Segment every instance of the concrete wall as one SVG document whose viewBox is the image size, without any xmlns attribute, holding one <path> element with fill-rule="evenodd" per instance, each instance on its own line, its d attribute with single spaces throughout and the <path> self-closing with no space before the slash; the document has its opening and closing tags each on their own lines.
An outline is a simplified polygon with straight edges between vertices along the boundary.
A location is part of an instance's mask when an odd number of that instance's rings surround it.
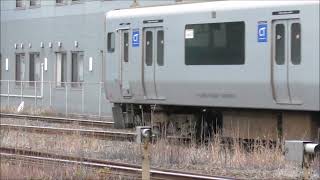
<svg viewBox="0 0 320 180">
<path fill-rule="evenodd" d="M 29 52 L 39 52 L 41 63 L 46 57 L 48 64 L 48 70 L 44 72 L 44 81 L 55 81 L 56 52 L 67 52 L 67 82 L 71 81 L 71 51 L 84 51 L 84 83 L 97 83 L 102 81 L 103 77 L 104 45 L 104 14 L 108 11 L 114 9 L 131 7 L 132 1 L 121 1 L 83 0 L 79 3 L 73 3 L 69 0 L 65 5 L 56 5 L 54 0 L 41 0 L 41 5 L 37 7 L 29 7 L 29 1 L 25 0 L 26 6 L 23 8 L 16 8 L 15 1 L 1 1 L 1 80 L 15 80 L 15 53 L 25 53 L 26 61 L 26 80 L 28 80 Z M 102 114 L 110 115 L 111 111 L 111 105 L 105 99 L 104 93 L 100 94 L 100 84 L 91 85 L 85 85 L 83 89 L 69 87 L 66 94 L 65 88 L 56 88 L 54 84 L 51 88 L 46 82 L 44 85 L 44 94 L 43 98 L 9 97 L 5 96 L 1 96 L 1 106 L 10 105 L 18 106 L 21 101 L 24 100 L 27 106 L 34 106 L 36 102 L 39 109 L 41 103 L 43 107 L 48 107 L 51 101 L 52 108 L 61 112 L 65 112 L 66 100 L 68 100 L 67 105 L 70 110 L 73 108 L 75 112 L 82 112 L 82 103 L 84 102 L 86 112 L 97 114 L 99 111 L 99 96 L 102 98 L 101 104 Z M 148 0 L 138 1 L 141 6 L 175 3 L 173 0 L 163 1 Z M 32 87 L 26 84 L 23 88 L 23 95 L 34 95 L 36 89 L 39 96 L 41 89 Z M 17 86 L 14 82 L 10 82 L 10 94 L 21 94 L 21 86 Z M 6 94 L 8 90 L 7 83 L 1 83 L 1 94 Z M 93 71 L 89 71 L 89 58 L 93 58 Z M 9 69 L 5 71 L 5 59 L 9 60 Z M 78 47 L 73 46 L 75 41 L 79 43 Z M 58 47 L 58 42 L 62 42 L 62 47 Z M 52 43 L 52 48 L 49 47 L 49 43 Z M 42 42 L 44 47 L 39 47 Z M 23 43 L 23 48 L 19 47 Z"/>
</svg>

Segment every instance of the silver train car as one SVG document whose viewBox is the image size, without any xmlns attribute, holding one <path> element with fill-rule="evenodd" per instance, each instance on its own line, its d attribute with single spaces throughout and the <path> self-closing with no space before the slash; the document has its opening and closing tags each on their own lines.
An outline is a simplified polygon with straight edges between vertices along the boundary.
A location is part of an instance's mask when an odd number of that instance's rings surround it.
<svg viewBox="0 0 320 180">
<path fill-rule="evenodd" d="M 253 138 L 260 137 L 274 139 L 278 138 L 295 139 L 314 139 L 319 138 L 320 129 L 320 97 L 319 18 L 319 1 L 269 1 L 263 2 L 219 1 L 198 3 L 116 10 L 106 13 L 106 39 L 107 43 L 106 66 L 106 84 L 105 92 L 108 98 L 114 105 L 113 114 L 118 127 L 151 123 L 154 128 L 163 129 L 186 136 L 193 134 L 205 136 L 205 131 L 209 135 L 213 132 L 221 132 L 225 136 L 238 136 L 242 138 Z M 182 131 L 189 128 L 194 129 L 187 132 Z"/>
</svg>

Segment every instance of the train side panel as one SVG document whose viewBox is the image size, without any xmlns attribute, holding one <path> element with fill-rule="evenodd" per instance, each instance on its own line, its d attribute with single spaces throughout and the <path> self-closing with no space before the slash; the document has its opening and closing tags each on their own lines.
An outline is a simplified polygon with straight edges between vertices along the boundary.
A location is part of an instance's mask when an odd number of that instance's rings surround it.
<svg viewBox="0 0 320 180">
<path fill-rule="evenodd" d="M 107 55 L 108 68 L 107 73 L 107 89 L 108 97 L 112 102 L 119 103 L 154 104 L 197 106 L 225 107 L 298 110 L 319 111 L 319 42 L 314 40 L 319 38 L 319 8 L 314 4 L 304 5 L 300 3 L 286 4 L 253 8 L 242 7 L 237 9 L 229 8 L 201 7 L 197 10 L 186 10 L 183 14 L 173 8 L 162 9 L 168 13 L 150 14 L 148 8 L 144 8 L 133 18 L 122 15 L 114 17 L 117 12 L 112 12 L 107 19 L 107 31 L 116 33 L 115 52 Z M 237 65 L 186 65 L 185 43 L 187 38 L 192 38 L 192 34 L 186 35 L 187 25 L 199 24 L 224 23 L 225 22 L 243 22 L 245 26 L 244 43 L 245 63 Z M 278 80 L 275 70 L 281 72 L 276 65 L 275 56 L 275 50 L 277 33 L 275 28 L 278 23 L 284 23 L 288 29 L 287 36 L 291 36 L 290 24 L 300 23 L 300 32 L 291 37 L 292 41 L 301 38 L 301 60 L 299 64 L 293 64 L 291 58 L 293 50 L 286 50 L 285 81 Z M 152 65 L 146 65 L 146 52 L 148 47 L 145 43 L 149 42 L 147 33 L 155 34 L 162 30 L 164 34 L 164 44 L 163 65 L 158 64 L 154 55 L 158 50 L 152 51 L 154 57 Z M 120 42 L 121 32 L 128 32 L 129 40 L 128 44 L 129 61 L 124 63 L 120 52 L 124 49 Z M 259 41 L 259 30 L 261 23 L 266 25 L 266 41 Z M 133 35 L 139 32 L 139 46 L 134 48 Z M 162 20 L 154 23 L 143 23 L 147 20 Z M 298 13 L 278 14 L 286 11 L 300 12 Z M 155 41 L 158 36 L 149 36 Z M 277 83 L 281 85 L 283 89 L 277 87 Z M 191 8 L 190 4 L 185 6 L 187 8 Z M 284 97 L 279 99 L 280 94 Z M 288 40 L 287 45 L 292 42 Z M 158 45 L 152 41 L 153 45 Z"/>
</svg>

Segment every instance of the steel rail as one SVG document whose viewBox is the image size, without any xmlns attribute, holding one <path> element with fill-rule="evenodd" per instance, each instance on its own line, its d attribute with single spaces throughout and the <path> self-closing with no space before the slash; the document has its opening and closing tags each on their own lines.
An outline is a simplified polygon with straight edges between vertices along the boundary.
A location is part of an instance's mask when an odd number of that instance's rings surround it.
<svg viewBox="0 0 320 180">
<path fill-rule="evenodd" d="M 140 176 L 142 171 L 141 166 L 124 163 L 115 162 L 103 160 L 92 159 L 79 157 L 60 155 L 27 150 L 2 147 L 0 147 L 1 152 L 0 155 L 2 158 L 13 159 L 20 159 L 26 161 L 35 161 L 55 163 L 70 164 L 82 165 L 90 167 L 99 168 L 109 168 L 112 172 L 128 174 L 133 175 Z M 226 180 L 234 179 L 235 178 L 213 176 L 187 172 L 171 170 L 157 169 L 151 169 L 150 172 L 151 179 L 182 180 Z"/>
<path fill-rule="evenodd" d="M 108 139 L 130 141 L 135 141 L 136 135 L 136 133 L 117 131 L 108 131 L 94 130 L 76 129 L 64 128 L 48 127 L 30 126 L 20 125 L 4 124 L 0 124 L 1 131 L 6 129 L 9 130 L 18 130 L 30 132 L 34 132 L 48 134 L 66 134 L 68 135 L 77 134 L 90 137 Z"/>
<path fill-rule="evenodd" d="M 105 128 L 112 127 L 113 127 L 114 122 L 106 121 L 88 120 L 78 119 L 66 118 L 58 117 L 42 116 L 28 115 L 12 114 L 0 113 L 0 118 L 16 118 L 23 119 L 34 120 L 43 121 L 51 123 L 63 123 L 67 124 L 76 123 L 80 125 L 99 127 Z"/>
</svg>

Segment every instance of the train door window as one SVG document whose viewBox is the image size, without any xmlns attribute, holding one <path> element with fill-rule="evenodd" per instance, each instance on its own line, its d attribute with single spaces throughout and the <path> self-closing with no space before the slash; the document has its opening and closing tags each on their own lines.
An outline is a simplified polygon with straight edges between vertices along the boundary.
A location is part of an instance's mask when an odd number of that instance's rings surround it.
<svg viewBox="0 0 320 180">
<path fill-rule="evenodd" d="M 129 62 L 129 34 L 128 32 L 124 32 L 123 35 L 123 39 L 124 37 L 123 42 L 123 58 L 124 62 Z"/>
<path fill-rule="evenodd" d="M 292 64 L 297 65 L 299 65 L 301 62 L 301 28 L 300 23 L 294 23 L 292 24 L 291 25 L 291 58 Z"/>
<path fill-rule="evenodd" d="M 107 44 L 108 52 L 114 52 L 115 48 L 115 34 L 113 33 L 108 33 L 107 38 Z"/>
<path fill-rule="evenodd" d="M 64 52 L 57 52 L 56 55 L 56 86 L 59 87 L 64 87 L 67 77 L 67 54 Z"/>
<path fill-rule="evenodd" d="M 82 52 L 72 52 L 72 62 L 71 77 L 72 87 L 77 87 L 81 86 L 81 82 L 85 81 L 84 80 L 84 62 L 84 53 Z"/>
<path fill-rule="evenodd" d="M 30 86 L 34 86 L 35 82 L 36 81 L 40 81 L 40 66 L 41 68 L 40 61 L 40 54 L 38 53 L 30 53 L 29 56 L 29 82 Z M 40 85 L 40 83 L 36 84 L 39 85 Z"/>
<path fill-rule="evenodd" d="M 153 35 L 152 31 L 147 31 L 146 34 L 146 40 L 145 44 L 146 48 L 145 46 L 146 52 L 146 65 L 148 66 L 152 66 L 153 60 Z"/>
<path fill-rule="evenodd" d="M 226 22 L 224 23 L 196 24 L 192 24 L 186 25 L 185 30 L 185 64 L 188 65 L 241 65 L 245 63 L 245 22 Z"/>
<path fill-rule="evenodd" d="M 285 28 L 284 24 L 277 24 L 275 28 L 276 29 L 275 40 L 276 41 L 275 48 L 275 59 L 277 64 L 279 65 L 283 65 L 285 62 L 285 40 L 286 42 L 285 33 Z"/>
<path fill-rule="evenodd" d="M 15 75 L 16 85 L 21 85 L 21 81 L 24 81 L 25 79 L 25 54 L 23 53 L 19 53 L 17 54 L 16 55 L 16 68 Z"/>
<path fill-rule="evenodd" d="M 164 64 L 164 32 L 163 30 L 159 30 L 158 32 L 157 30 L 157 62 L 159 66 L 163 66 Z"/>
</svg>

